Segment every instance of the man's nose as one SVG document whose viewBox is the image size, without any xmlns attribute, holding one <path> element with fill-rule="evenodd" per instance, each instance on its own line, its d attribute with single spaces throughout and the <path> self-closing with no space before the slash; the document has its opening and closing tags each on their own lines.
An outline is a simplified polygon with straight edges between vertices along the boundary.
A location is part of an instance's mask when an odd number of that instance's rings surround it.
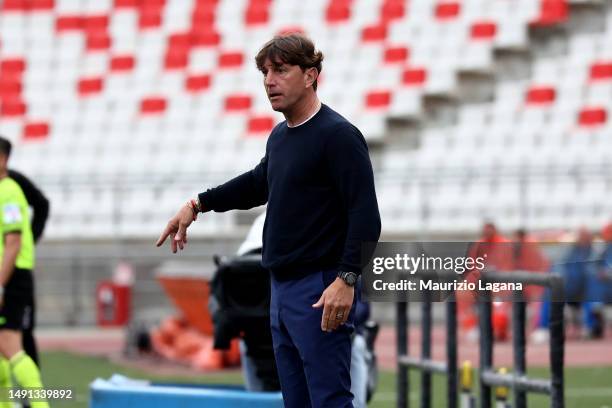
<svg viewBox="0 0 612 408">
<path fill-rule="evenodd" d="M 264 84 L 267 86 L 273 85 L 274 83 L 274 77 L 272 72 L 267 72 L 264 79 Z"/>
</svg>

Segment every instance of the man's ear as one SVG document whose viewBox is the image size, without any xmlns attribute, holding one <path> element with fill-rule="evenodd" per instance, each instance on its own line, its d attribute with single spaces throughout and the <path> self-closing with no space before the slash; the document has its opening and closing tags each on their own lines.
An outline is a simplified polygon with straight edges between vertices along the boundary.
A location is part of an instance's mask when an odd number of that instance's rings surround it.
<svg viewBox="0 0 612 408">
<path fill-rule="evenodd" d="M 305 77 L 306 87 L 309 87 L 313 85 L 316 81 L 318 77 L 318 72 L 316 68 L 312 67 L 307 69 L 306 69 L 304 73 Z"/>
</svg>

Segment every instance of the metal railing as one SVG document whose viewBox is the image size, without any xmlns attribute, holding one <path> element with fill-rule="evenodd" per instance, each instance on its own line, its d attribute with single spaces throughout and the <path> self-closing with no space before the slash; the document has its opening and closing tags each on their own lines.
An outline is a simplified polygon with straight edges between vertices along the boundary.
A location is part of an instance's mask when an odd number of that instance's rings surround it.
<svg viewBox="0 0 612 408">
<path fill-rule="evenodd" d="M 490 293 L 485 293 L 478 303 L 480 338 L 479 400 L 481 408 L 490 408 L 492 404 L 492 387 L 510 387 L 513 391 L 515 408 L 527 407 L 527 393 L 537 393 L 549 395 L 551 408 L 564 408 L 564 324 L 563 319 L 564 301 L 551 302 L 550 325 L 550 359 L 551 379 L 531 378 L 526 375 L 526 338 L 525 333 L 526 305 L 520 292 L 515 292 L 512 312 L 514 373 L 510 374 L 495 372 L 493 362 L 493 350 L 492 301 Z M 409 356 L 409 340 L 408 331 L 409 323 L 408 302 L 397 303 L 397 347 L 398 357 L 397 404 L 398 408 L 407 408 L 411 405 L 408 397 L 409 383 L 409 369 L 415 369 L 421 372 L 420 408 L 427 408 L 432 406 L 432 374 L 441 374 L 447 376 L 447 406 L 454 408 L 459 407 L 458 388 L 457 334 L 457 309 L 455 299 L 451 296 L 446 302 L 446 361 L 436 361 L 431 359 L 432 303 L 426 299 L 422 304 L 422 314 L 421 318 L 422 340 L 421 354 L 419 358 Z M 481 279 L 487 282 L 496 282 L 519 283 L 547 287 L 551 289 L 552 299 L 563 299 L 563 281 L 561 277 L 550 274 L 536 274 L 520 271 L 514 272 L 489 272 L 482 275 Z M 455 274 L 447 279 L 457 278 Z"/>
</svg>

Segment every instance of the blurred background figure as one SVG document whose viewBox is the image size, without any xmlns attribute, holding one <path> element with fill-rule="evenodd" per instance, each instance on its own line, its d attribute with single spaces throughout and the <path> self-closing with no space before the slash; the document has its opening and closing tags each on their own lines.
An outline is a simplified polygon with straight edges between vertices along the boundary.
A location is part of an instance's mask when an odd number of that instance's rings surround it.
<svg viewBox="0 0 612 408">
<path fill-rule="evenodd" d="M 32 233 L 36 245 L 42 236 L 48 219 L 50 205 L 49 201 L 42 191 L 28 178 L 25 175 L 14 169 L 8 169 L 8 173 L 9 177 L 16 181 L 21 188 L 30 207 L 32 213 L 31 222 Z M 36 323 L 36 297 L 34 296 L 32 307 L 32 324 L 27 329 L 23 331 L 23 346 L 24 350 L 40 368 L 40 360 L 38 355 L 38 351 L 34 335 L 34 331 Z M 35 286 L 35 280 L 33 275 L 33 282 Z"/>
<path fill-rule="evenodd" d="M 481 257 L 485 260 L 485 270 L 507 271 L 512 270 L 513 265 L 512 260 L 513 255 L 510 244 L 510 240 L 500 232 L 492 221 L 486 221 L 482 227 L 480 238 L 470 249 L 469 256 L 474 258 Z M 470 340 L 476 340 L 478 333 L 477 327 L 478 321 L 475 299 L 475 294 L 465 291 L 458 291 L 457 296 L 457 308 L 460 325 Z M 493 319 L 493 328 L 495 340 L 506 340 L 508 333 L 508 308 L 505 302 L 494 302 Z M 480 276 L 480 271 L 470 271 L 466 279 L 471 282 L 477 282 Z"/>
<path fill-rule="evenodd" d="M 0 243 L 0 255 L 2 259 L 0 267 L 0 384 L 5 390 L 12 387 L 14 380 L 21 389 L 42 388 L 40 371 L 33 359 L 23 351 L 23 332 L 31 328 L 34 299 L 33 271 L 35 264 L 35 251 L 27 201 L 21 188 L 8 174 L 8 163 L 12 150 L 12 143 L 7 139 L 0 136 L 0 228 L 2 236 Z M 44 398 L 31 401 L 31 406 L 38 408 L 45 408 L 49 406 Z M 3 407 L 12 406 L 12 401 L 6 401 L 6 395 L 0 403 Z"/>
<path fill-rule="evenodd" d="M 551 264 L 540 247 L 536 239 L 531 238 L 528 234 L 526 230 L 521 228 L 516 231 L 512 241 L 512 269 L 516 270 L 534 272 L 547 272 Z"/>
<path fill-rule="evenodd" d="M 479 242 L 486 243 L 496 243 L 509 242 L 509 239 L 499 232 L 496 226 L 493 222 L 489 221 L 483 225 L 481 235 Z"/>
<path fill-rule="evenodd" d="M 587 286 L 586 303 L 586 308 L 589 312 L 589 318 L 588 337 L 593 338 L 603 338 L 606 324 L 604 309 L 607 304 L 612 304 L 612 223 L 609 223 L 602 228 L 601 237 L 604 242 L 603 250 L 597 254 L 594 268 L 589 275 L 589 281 Z"/>
<path fill-rule="evenodd" d="M 596 337 L 597 327 L 597 318 L 593 312 L 594 304 L 588 301 L 589 292 L 595 291 L 590 286 L 594 284 L 594 278 L 597 265 L 593 251 L 593 234 L 586 228 L 582 227 L 577 232 L 576 240 L 559 262 L 555 262 L 553 266 L 553 272 L 561 275 L 564 279 L 564 296 L 569 309 L 570 328 L 575 332 L 581 332 L 582 337 L 589 338 Z M 548 337 L 548 318 L 550 311 L 550 292 L 547 291 L 546 298 L 541 307 L 538 329 L 531 335 L 534 342 L 544 342 Z"/>
</svg>

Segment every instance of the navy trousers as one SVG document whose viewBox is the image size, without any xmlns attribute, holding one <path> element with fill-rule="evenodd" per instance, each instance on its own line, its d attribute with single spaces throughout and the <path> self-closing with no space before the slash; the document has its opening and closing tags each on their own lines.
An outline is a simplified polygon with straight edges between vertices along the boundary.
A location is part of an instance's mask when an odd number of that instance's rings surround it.
<svg viewBox="0 0 612 408">
<path fill-rule="evenodd" d="M 318 301 L 324 289 L 335 280 L 337 272 L 333 270 L 315 272 L 297 280 L 279 281 L 271 277 L 271 294 L 270 317 L 274 351 L 285 408 L 352 408 L 353 395 L 350 390 L 351 337 L 353 326 L 355 300 L 347 322 L 332 332 L 321 331 L 322 308 L 315 309 L 311 306 Z M 360 293 L 356 288 L 355 299 Z"/>
</svg>

